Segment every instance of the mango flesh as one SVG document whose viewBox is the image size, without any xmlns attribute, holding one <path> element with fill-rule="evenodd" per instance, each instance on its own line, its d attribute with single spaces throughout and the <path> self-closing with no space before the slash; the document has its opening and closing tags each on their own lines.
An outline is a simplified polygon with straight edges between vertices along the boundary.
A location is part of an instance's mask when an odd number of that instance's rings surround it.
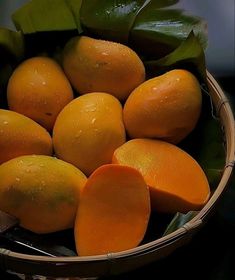
<svg viewBox="0 0 235 280">
<path fill-rule="evenodd" d="M 52 155 L 52 140 L 50 135 L 45 129 L 35 122 L 27 117 L 21 114 L 12 111 L 0 109 L 0 164 L 13 158 L 24 155 L 37 154 Z"/>
<path fill-rule="evenodd" d="M 90 93 L 81 96 L 75 99 L 64 108 L 59 115 L 56 121 L 53 132 L 53 139 L 54 149 L 57 157 L 73 164 L 85 173 L 88 177 L 95 169 L 104 164 L 111 163 L 113 151 L 125 142 L 125 130 L 122 119 L 122 107 L 119 101 L 111 95 L 106 93 Z"/>
<path fill-rule="evenodd" d="M 0 210 L 4 211 L 18 218 L 21 226 L 35 233 L 50 233 L 74 227 L 75 217 L 79 201 L 80 194 L 83 187 L 86 182 L 86 177 L 82 172 L 72 165 L 50 156 L 38 155 L 33 156 L 24 156 L 13 159 L 0 165 Z"/>
<path fill-rule="evenodd" d="M 100 167 L 89 177 L 81 195 L 81 198 L 76 218 L 74 232 L 77 251 L 80 256 L 105 254 L 113 252 L 117 252 L 133 248 L 139 245 L 145 234 L 147 227 L 151 210 L 150 205 L 149 190 L 142 176 L 136 169 L 124 166 L 113 164 L 108 164 Z"/>
<path fill-rule="evenodd" d="M 210 196 L 210 187 L 206 176 L 199 164 L 187 153 L 175 145 L 160 140 L 144 139 L 133 139 L 118 148 L 114 153 L 112 163 L 124 165 L 135 168 L 141 173 L 150 189 L 151 205 L 153 210 L 156 210 L 161 212 L 172 213 L 180 212 L 185 213 L 192 210 L 200 210 L 206 203 Z"/>
</svg>

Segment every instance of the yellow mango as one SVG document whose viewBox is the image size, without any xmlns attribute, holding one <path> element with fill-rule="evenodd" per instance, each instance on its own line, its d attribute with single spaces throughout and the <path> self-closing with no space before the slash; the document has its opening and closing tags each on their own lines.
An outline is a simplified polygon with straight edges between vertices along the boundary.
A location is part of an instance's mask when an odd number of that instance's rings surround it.
<svg viewBox="0 0 235 280">
<path fill-rule="evenodd" d="M 33 155 L 28 156 L 24 156 L 13 159 L 0 165 L 0 209 L 18 218 L 21 226 L 36 233 L 49 233 L 74 227 L 75 217 L 79 201 L 80 193 L 86 181 L 86 177 L 82 172 L 72 165 L 56 158 L 42 155 Z"/>
<path fill-rule="evenodd" d="M 119 101 L 112 95 L 105 93 L 98 93 L 96 92 L 83 95 L 75 99 L 67 105 L 65 107 L 58 116 L 53 131 L 53 143 L 55 152 L 58 157 L 73 164 L 81 170 L 87 175 L 90 175 L 95 169 L 104 164 L 111 163 L 113 151 L 125 142 L 125 130 L 122 118 L 122 107 Z"/>
<path fill-rule="evenodd" d="M 113 95 L 120 100 L 125 100 L 134 88 L 141 84 L 145 79 L 145 68 L 140 58 L 132 49 L 125 45 L 111 41 L 96 39 L 85 36 L 78 36 L 69 40 L 64 49 L 63 62 L 63 68 L 68 78 L 75 89 L 81 94 L 93 92 L 107 92 Z"/>
<path fill-rule="evenodd" d="M 126 129 L 130 138 L 157 138 L 176 144 L 182 140 L 195 128 L 201 113 L 202 96 L 199 82 L 193 74 L 188 71 L 180 69 L 174 69 L 160 76 L 155 77 L 146 81 L 139 86 L 131 93 L 126 102 L 124 107 L 123 116 Z"/>
<path fill-rule="evenodd" d="M 34 121 L 27 117 L 21 114 L 8 110 L 0 109 L 0 164 L 13 158 L 24 155 L 37 154 L 52 155 L 52 140 L 50 134 L 42 127 Z"/>
<path fill-rule="evenodd" d="M 62 69 L 56 61 L 47 57 L 32 57 L 19 64 L 10 77 L 7 88 L 7 94 L 8 104 L 10 109 L 29 117 L 37 122 L 48 130 L 51 131 L 57 116 L 61 109 L 73 99 L 73 92 L 71 86 Z"/>
</svg>

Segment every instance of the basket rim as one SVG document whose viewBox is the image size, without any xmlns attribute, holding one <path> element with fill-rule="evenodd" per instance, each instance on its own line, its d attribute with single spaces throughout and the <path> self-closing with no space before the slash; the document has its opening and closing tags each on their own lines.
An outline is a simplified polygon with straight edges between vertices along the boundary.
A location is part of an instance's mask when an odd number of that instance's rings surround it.
<svg viewBox="0 0 235 280">
<path fill-rule="evenodd" d="M 9 250 L 8 249 L 0 248 L 0 265 L 2 263 L 8 268 L 7 262 L 11 259 L 14 259 L 18 261 L 22 260 L 27 262 L 28 261 L 32 263 L 36 262 L 58 265 L 60 264 L 85 263 L 111 261 L 118 259 L 124 259 L 133 256 L 141 255 L 150 251 L 159 249 L 165 246 L 182 238 L 188 233 L 192 233 L 202 225 L 204 220 L 209 214 L 224 190 L 232 173 L 235 157 L 235 136 L 234 119 L 232 110 L 230 104 L 223 91 L 211 74 L 207 70 L 207 80 L 210 85 L 217 95 L 222 101 L 219 107 L 218 114 L 223 110 L 230 121 L 227 126 L 227 137 L 229 137 L 230 147 L 227 147 L 227 152 L 226 163 L 222 177 L 214 193 L 204 207 L 200 210 L 196 216 L 180 228 L 169 234 L 147 243 L 140 245 L 135 248 L 115 253 L 93 256 L 83 256 L 53 257 L 33 255 L 20 253 Z"/>
<path fill-rule="evenodd" d="M 193 222 L 199 219 L 205 219 L 209 211 L 214 207 L 217 200 L 222 193 L 224 189 L 225 189 L 233 170 L 235 162 L 235 125 L 234 116 L 228 99 L 224 93 L 220 86 L 213 76 L 207 71 L 207 80 L 209 85 L 217 92 L 219 97 L 220 97 L 220 101 L 216 109 L 217 115 L 221 116 L 223 109 L 230 121 L 229 126 L 227 130 L 229 129 L 230 133 L 226 136 L 230 138 L 226 141 L 230 143 L 230 146 L 226 145 L 226 160 L 223 173 L 220 181 L 216 189 L 211 197 L 204 207 L 200 211 L 190 222 Z"/>
</svg>

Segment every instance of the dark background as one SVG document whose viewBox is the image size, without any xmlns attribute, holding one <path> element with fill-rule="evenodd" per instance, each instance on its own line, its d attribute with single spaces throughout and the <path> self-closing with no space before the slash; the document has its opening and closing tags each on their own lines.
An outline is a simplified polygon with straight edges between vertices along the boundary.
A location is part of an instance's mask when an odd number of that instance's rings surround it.
<svg viewBox="0 0 235 280">
<path fill-rule="evenodd" d="M 184 279 L 231 280 L 235 280 L 235 179 L 229 184 L 218 205 L 215 212 L 204 227 L 195 235 L 190 243 L 178 249 L 168 257 L 164 259 L 148 265 L 126 274 L 121 275 L 107 279 L 165 279 Z M 235 108 L 235 81 L 234 32 L 234 11 L 235 7 L 234 0 L 183 0 L 177 5 L 196 15 L 202 16 L 208 23 L 208 27 L 209 45 L 206 54 L 207 68 L 211 72 L 227 95 L 231 102 L 232 108 Z M 26 0 L 0 0 L 0 25 L 13 28 L 10 18 L 10 14 Z M 0 279 L 7 280 L 19 279 L 18 277 L 10 275 L 0 271 Z"/>
</svg>

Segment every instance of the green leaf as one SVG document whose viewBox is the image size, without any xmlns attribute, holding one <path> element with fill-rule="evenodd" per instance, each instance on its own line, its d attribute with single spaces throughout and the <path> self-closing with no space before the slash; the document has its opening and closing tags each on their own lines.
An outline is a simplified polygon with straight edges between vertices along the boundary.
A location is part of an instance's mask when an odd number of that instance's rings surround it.
<svg viewBox="0 0 235 280">
<path fill-rule="evenodd" d="M 211 99 L 206 89 L 202 86 L 202 94 L 203 100 L 201 115 L 197 125 L 190 135 L 181 142 L 179 146 L 193 156 L 193 158 L 197 161 L 204 171 L 206 175 L 210 185 L 212 191 L 217 187 L 222 175 L 223 170 L 224 170 L 226 155 L 224 143 L 224 136 L 222 127 L 221 123 L 218 118 L 214 117 L 214 108 L 212 105 Z"/>
<path fill-rule="evenodd" d="M 146 1 L 149 3 L 146 3 L 151 5 L 154 4 L 154 7 L 159 8 L 164 8 L 170 6 L 171 6 L 178 3 L 181 0 L 160 0 L 156 1 L 152 0 L 154 1 Z"/>
<path fill-rule="evenodd" d="M 7 108 L 7 98 L 6 94 L 7 84 L 10 77 L 13 71 L 13 66 L 9 63 L 7 64 L 0 64 L 0 108 Z"/>
<path fill-rule="evenodd" d="M 81 9 L 81 22 L 83 27 L 91 34 L 108 40 L 112 40 L 120 42 L 127 43 L 128 41 L 130 31 L 134 23 L 139 12 L 147 5 L 151 2 L 157 2 L 156 5 L 159 8 L 169 6 L 174 4 L 178 2 L 178 0 L 157 0 L 159 1 L 143 0 L 92 0 L 88 1 L 83 1 Z"/>
<path fill-rule="evenodd" d="M 211 116 L 204 120 L 200 127 L 199 131 L 200 135 L 200 144 L 197 149 L 198 151 L 195 155 L 196 159 L 203 169 L 206 174 L 212 190 L 217 187 L 222 175 L 224 169 L 225 163 L 225 153 L 224 140 L 224 136 L 222 132 L 220 120 L 216 119 L 211 115 Z"/>
<path fill-rule="evenodd" d="M 24 38 L 21 32 L 12 31 L 5 28 L 0 28 L 0 108 L 6 108 L 6 89 L 8 81 L 9 78 L 12 73 L 13 70 L 17 63 L 23 58 L 24 52 Z"/>
<path fill-rule="evenodd" d="M 159 58 L 166 55 L 180 45 L 180 43 L 186 39 L 193 30 L 203 47 L 206 47 L 207 43 L 207 30 L 205 21 L 198 17 L 185 14 L 182 10 L 172 9 L 159 9 L 157 2 L 153 1 L 140 11 L 136 19 L 130 34 L 131 43 L 139 52 L 150 55 L 150 57 Z"/>
<path fill-rule="evenodd" d="M 80 9 L 82 4 L 82 0 L 65 0 L 67 4 L 67 5 L 70 9 L 74 17 L 75 23 L 76 23 L 78 32 L 81 33 L 82 31 L 82 29 L 80 21 Z"/>
<path fill-rule="evenodd" d="M 83 1 L 81 8 L 81 21 L 82 25 L 89 33 L 102 38 L 126 43 L 128 41 L 129 33 L 137 14 L 142 7 L 148 1 L 144 0 L 134 0 L 136 1 L 129 0 L 125 1 L 121 0 L 91 0 L 89 1 Z"/>
<path fill-rule="evenodd" d="M 204 51 L 197 37 L 195 37 L 192 31 L 187 38 L 181 44 L 181 45 L 172 52 L 164 57 L 160 59 L 156 60 L 145 61 L 145 64 L 148 70 L 157 75 L 175 68 L 183 68 L 189 70 L 195 74 L 200 80 L 206 83 L 206 73 L 205 56 Z M 156 46 L 155 52 L 158 51 Z"/>
<path fill-rule="evenodd" d="M 185 224 L 188 222 L 198 214 L 198 211 L 191 211 L 186 214 L 183 214 L 178 212 L 174 217 L 167 227 L 163 235 L 164 236 L 173 232 L 180 228 Z"/>
<path fill-rule="evenodd" d="M 24 34 L 28 34 L 37 32 L 54 31 L 73 30 L 78 29 L 80 32 L 80 22 L 78 21 L 79 17 L 78 18 L 81 1 L 82 0 L 33 0 L 23 6 L 15 12 L 12 16 L 13 21 L 17 29 L 22 31 Z M 76 16 L 76 21 L 74 20 Z"/>
<path fill-rule="evenodd" d="M 12 56 L 17 60 L 22 58 L 24 53 L 24 40 L 23 36 L 21 32 L 17 32 L 4 28 L 0 28 L 0 57 L 1 63 L 0 61 L 1 64 L 2 60 L 6 60 L 6 53 L 7 53 Z"/>
</svg>

